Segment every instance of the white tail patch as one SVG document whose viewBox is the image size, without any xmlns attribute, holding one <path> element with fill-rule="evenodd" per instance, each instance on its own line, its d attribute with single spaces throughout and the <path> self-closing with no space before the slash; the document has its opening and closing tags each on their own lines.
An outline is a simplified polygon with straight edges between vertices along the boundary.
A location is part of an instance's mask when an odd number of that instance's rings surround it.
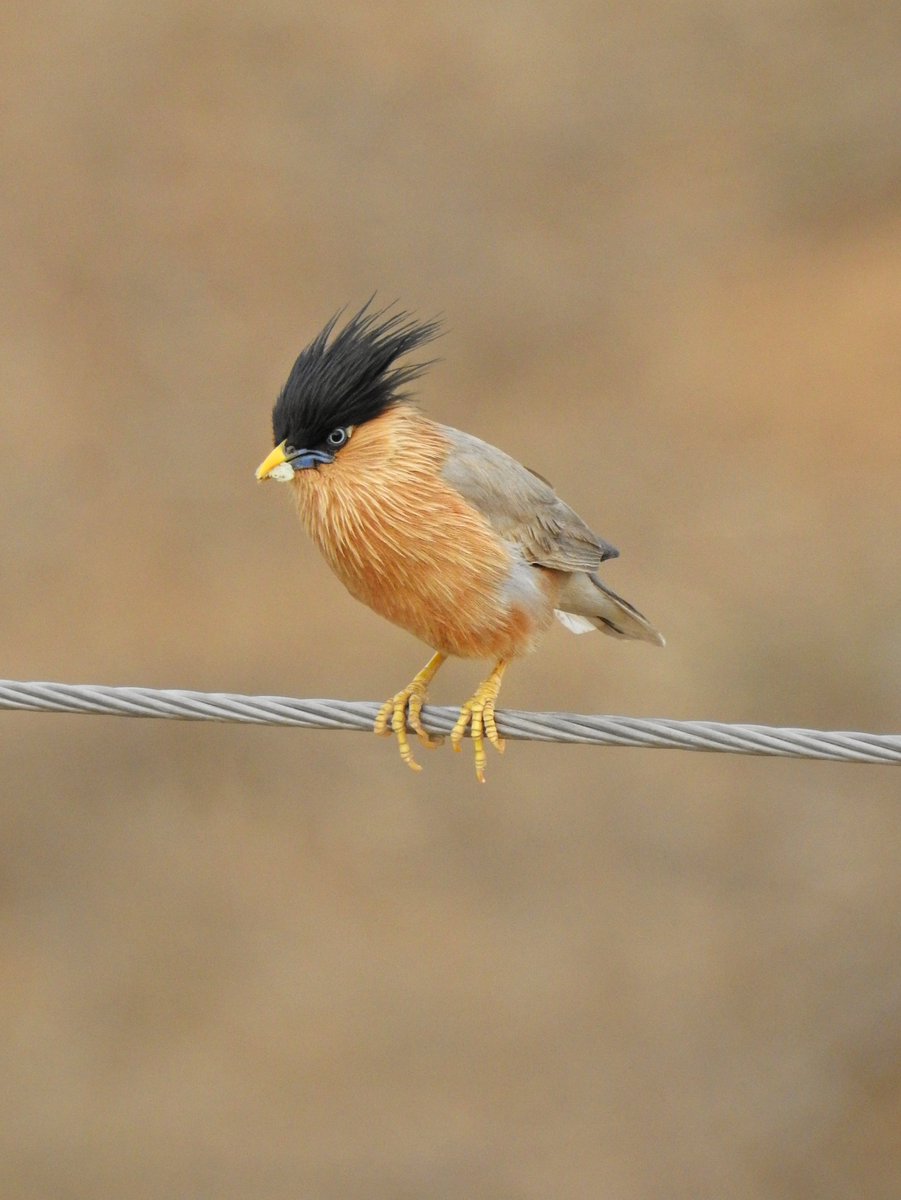
<svg viewBox="0 0 901 1200">
<path fill-rule="evenodd" d="M 594 623 L 586 617 L 556 609 L 553 613 L 560 623 L 570 632 L 576 634 L 581 634 L 594 631 L 596 627 Z"/>
</svg>

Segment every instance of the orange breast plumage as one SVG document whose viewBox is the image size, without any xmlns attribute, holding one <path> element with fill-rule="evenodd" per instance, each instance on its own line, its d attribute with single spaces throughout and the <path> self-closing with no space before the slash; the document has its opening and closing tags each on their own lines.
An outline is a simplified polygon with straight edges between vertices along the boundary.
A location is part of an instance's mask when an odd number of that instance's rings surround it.
<svg viewBox="0 0 901 1200">
<path fill-rule="evenodd" d="M 450 446 L 440 429 L 409 405 L 401 404 L 359 427 L 332 464 L 294 474 L 295 498 L 301 521 L 351 595 L 448 656 L 506 659 L 528 652 L 538 634 L 550 623 L 559 586 L 557 573 L 530 567 L 492 529 L 484 517 L 441 479 L 441 468 Z"/>
</svg>

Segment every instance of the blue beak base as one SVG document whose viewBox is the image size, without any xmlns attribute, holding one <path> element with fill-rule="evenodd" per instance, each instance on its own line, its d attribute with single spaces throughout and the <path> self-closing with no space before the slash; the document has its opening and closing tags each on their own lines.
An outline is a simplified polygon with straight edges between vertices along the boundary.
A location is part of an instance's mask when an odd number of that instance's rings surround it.
<svg viewBox="0 0 901 1200">
<path fill-rule="evenodd" d="M 310 469 L 323 464 L 331 464 L 334 460 L 334 456 L 323 450 L 312 450 L 302 449 L 287 460 L 295 471 Z"/>
</svg>

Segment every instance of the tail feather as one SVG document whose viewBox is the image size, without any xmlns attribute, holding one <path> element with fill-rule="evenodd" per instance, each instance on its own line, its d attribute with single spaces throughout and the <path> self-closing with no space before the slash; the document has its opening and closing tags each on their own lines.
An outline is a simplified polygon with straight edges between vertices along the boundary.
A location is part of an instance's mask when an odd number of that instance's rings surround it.
<svg viewBox="0 0 901 1200">
<path fill-rule="evenodd" d="M 593 574 L 580 573 L 570 575 L 558 601 L 561 621 L 575 632 L 585 631 L 587 620 L 592 626 L 613 637 L 644 641 L 661 646 L 665 645 L 665 639 L 636 608 L 605 585 Z"/>
</svg>

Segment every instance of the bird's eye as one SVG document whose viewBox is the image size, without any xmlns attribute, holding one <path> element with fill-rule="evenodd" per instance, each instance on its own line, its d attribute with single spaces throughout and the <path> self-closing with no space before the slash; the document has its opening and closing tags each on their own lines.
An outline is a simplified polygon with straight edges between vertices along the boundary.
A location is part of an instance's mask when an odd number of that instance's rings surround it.
<svg viewBox="0 0 901 1200">
<path fill-rule="evenodd" d="M 329 433 L 326 439 L 328 446 L 334 449 L 340 448 L 347 442 L 349 434 L 345 427 L 338 427 Z"/>
<path fill-rule="evenodd" d="M 295 447 L 291 444 L 287 444 L 284 448 L 284 454 L 286 458 L 290 458 L 296 455 L 297 451 Z"/>
</svg>

